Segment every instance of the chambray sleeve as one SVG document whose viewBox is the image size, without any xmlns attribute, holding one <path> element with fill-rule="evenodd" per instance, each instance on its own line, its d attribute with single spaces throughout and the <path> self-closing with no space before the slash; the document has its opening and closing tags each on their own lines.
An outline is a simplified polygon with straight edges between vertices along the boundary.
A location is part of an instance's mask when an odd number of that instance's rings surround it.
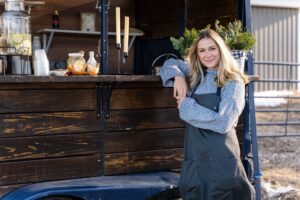
<svg viewBox="0 0 300 200">
<path fill-rule="evenodd" d="M 183 101 L 179 109 L 180 118 L 190 124 L 196 127 L 211 130 L 222 134 L 226 134 L 232 127 L 237 125 L 238 118 L 242 111 L 245 105 L 244 94 L 245 96 L 245 87 L 242 82 L 230 81 L 225 85 L 222 89 L 221 95 L 222 99 L 219 105 L 219 110 L 220 111 L 216 112 L 198 104 L 193 98 L 186 97 Z"/>
<path fill-rule="evenodd" d="M 163 85 L 166 87 L 172 87 L 174 83 L 174 79 L 177 75 L 178 76 L 188 77 L 189 72 L 189 68 L 188 63 L 182 60 L 178 59 L 171 58 L 171 59 L 166 60 L 160 70 L 160 75 L 163 82 Z"/>
</svg>

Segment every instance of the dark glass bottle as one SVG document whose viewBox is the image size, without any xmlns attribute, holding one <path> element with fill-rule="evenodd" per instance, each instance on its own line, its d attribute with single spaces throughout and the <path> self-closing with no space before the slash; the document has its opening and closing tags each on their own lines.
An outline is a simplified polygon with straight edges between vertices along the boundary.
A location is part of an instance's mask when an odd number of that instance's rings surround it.
<svg viewBox="0 0 300 200">
<path fill-rule="evenodd" d="M 53 15 L 52 18 L 52 28 L 55 29 L 59 29 L 59 14 L 57 10 L 55 10 Z"/>
</svg>

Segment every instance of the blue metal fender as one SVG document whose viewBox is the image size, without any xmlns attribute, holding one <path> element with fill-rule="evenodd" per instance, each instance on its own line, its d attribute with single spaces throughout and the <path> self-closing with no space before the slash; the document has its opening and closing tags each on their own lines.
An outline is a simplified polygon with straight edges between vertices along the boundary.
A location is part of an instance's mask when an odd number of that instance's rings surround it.
<svg viewBox="0 0 300 200">
<path fill-rule="evenodd" d="M 179 179 L 179 174 L 174 172 L 153 172 L 151 173 L 134 174 L 126 175 L 93 177 L 89 178 L 73 179 L 58 181 L 53 181 L 38 183 L 26 186 L 10 193 L 1 198 L 1 200 L 36 200 L 51 196 L 60 196 L 75 197 L 80 199 L 89 200 L 138 200 L 145 199 L 150 196 L 168 189 L 177 187 Z"/>
</svg>

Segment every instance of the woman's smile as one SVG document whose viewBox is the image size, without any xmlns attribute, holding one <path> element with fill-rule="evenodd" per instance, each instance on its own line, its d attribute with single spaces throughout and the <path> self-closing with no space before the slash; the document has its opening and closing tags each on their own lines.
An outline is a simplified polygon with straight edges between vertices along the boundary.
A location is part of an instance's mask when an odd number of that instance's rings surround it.
<svg viewBox="0 0 300 200">
<path fill-rule="evenodd" d="M 201 63 L 206 67 L 210 69 L 218 69 L 218 65 L 220 60 L 220 53 L 219 48 L 216 43 L 212 39 L 208 38 L 204 38 L 198 41 L 198 55 Z"/>
</svg>

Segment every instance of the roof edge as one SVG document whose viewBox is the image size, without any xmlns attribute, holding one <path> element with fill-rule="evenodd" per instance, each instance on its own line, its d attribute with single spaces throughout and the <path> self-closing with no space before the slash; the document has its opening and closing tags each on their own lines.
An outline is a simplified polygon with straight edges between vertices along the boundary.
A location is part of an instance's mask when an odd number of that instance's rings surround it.
<svg viewBox="0 0 300 200">
<path fill-rule="evenodd" d="M 264 1 L 258 0 L 260 1 L 251 0 L 251 6 L 264 7 L 269 7 L 286 8 L 290 8 L 299 9 L 300 7 L 300 1 L 299 3 L 295 3 L 285 2 L 287 1 L 283 2 L 284 1 L 278 2 L 274 2 Z"/>
</svg>

